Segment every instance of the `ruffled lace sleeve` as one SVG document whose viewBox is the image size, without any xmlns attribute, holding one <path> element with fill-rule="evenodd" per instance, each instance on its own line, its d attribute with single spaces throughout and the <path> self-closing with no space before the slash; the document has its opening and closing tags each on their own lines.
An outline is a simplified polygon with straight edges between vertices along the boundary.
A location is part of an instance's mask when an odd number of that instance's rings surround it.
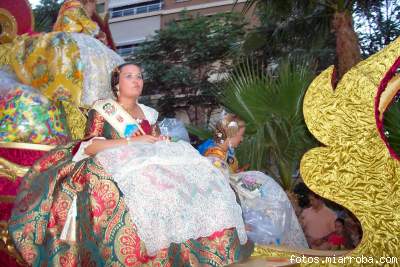
<svg viewBox="0 0 400 267">
<path fill-rule="evenodd" d="M 158 116 L 158 111 L 152 108 L 142 104 L 139 104 L 139 105 L 143 112 L 146 118 L 149 122 L 152 126 L 153 125 L 157 122 Z"/>
</svg>

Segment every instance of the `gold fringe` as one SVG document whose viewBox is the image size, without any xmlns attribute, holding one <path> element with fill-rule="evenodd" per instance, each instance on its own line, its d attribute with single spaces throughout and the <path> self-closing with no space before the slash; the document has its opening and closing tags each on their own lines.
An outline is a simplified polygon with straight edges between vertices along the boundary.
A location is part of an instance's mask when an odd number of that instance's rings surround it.
<svg viewBox="0 0 400 267">
<path fill-rule="evenodd" d="M 36 144 L 28 143 L 7 142 L 0 142 L 0 148 L 8 148 L 23 149 L 32 150 L 45 151 L 49 151 L 54 148 L 55 148 L 55 146 L 49 145 Z"/>
<path fill-rule="evenodd" d="M 29 167 L 22 166 L 18 164 L 12 162 L 0 157 L 0 176 L 5 177 L 11 181 L 15 181 L 17 177 L 22 177 L 26 174 L 29 169 Z M 0 201 L 2 201 L 1 199 L 0 197 Z"/>
<path fill-rule="evenodd" d="M 3 251 L 15 259 L 17 263 L 21 264 L 19 265 L 27 266 L 27 265 L 22 258 L 16 249 L 10 236 L 8 232 L 8 222 L 6 221 L 0 221 L 0 251 Z"/>
<path fill-rule="evenodd" d="M 87 120 L 87 108 L 83 108 L 81 109 L 78 107 L 69 102 L 63 101 L 62 100 L 62 105 L 66 114 L 67 122 L 68 126 L 70 130 L 72 139 L 75 140 L 83 139 Z"/>
</svg>

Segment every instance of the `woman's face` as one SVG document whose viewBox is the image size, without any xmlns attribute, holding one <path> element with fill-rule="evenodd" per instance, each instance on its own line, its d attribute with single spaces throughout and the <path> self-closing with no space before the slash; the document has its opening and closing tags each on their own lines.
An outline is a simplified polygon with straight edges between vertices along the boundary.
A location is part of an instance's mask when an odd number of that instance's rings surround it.
<svg viewBox="0 0 400 267">
<path fill-rule="evenodd" d="M 245 127 L 241 127 L 238 132 L 234 137 L 230 138 L 230 143 L 233 148 L 237 148 L 241 142 L 242 142 L 245 131 Z"/>
<path fill-rule="evenodd" d="M 141 95 L 143 87 L 143 81 L 142 77 L 141 70 L 138 66 L 134 65 L 126 65 L 121 69 L 119 77 L 119 89 L 120 97 L 138 97 Z"/>
</svg>

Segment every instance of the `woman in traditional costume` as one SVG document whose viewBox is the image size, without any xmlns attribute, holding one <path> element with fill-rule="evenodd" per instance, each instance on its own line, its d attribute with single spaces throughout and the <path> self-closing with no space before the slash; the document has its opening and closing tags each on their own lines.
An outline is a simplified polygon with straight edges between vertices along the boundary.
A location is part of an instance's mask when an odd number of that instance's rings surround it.
<svg viewBox="0 0 400 267">
<path fill-rule="evenodd" d="M 285 245 L 294 248 L 309 248 L 301 227 L 286 193 L 274 179 L 259 171 L 241 171 L 236 157 L 235 158 L 234 150 L 242 141 L 245 130 L 245 123 L 232 114 L 228 114 L 222 120 L 218 122 L 215 128 L 214 138 L 206 141 L 199 148 L 200 153 L 204 155 L 217 167 L 222 171 L 239 197 L 243 211 L 243 215 L 249 239 L 259 244 L 267 244 Z"/>
<path fill-rule="evenodd" d="M 16 200 L 9 226 L 9 231 L 18 250 L 26 262 L 34 266 L 222 266 L 238 261 L 241 243 L 247 242 L 240 207 L 236 202 L 234 194 L 224 175 L 185 141 L 171 142 L 162 137 L 151 135 L 158 116 L 157 111 L 137 102 L 143 86 L 140 68 L 131 64 L 124 64 L 113 73 L 113 88 L 118 101 L 112 99 L 97 101 L 90 112 L 86 132 L 86 141 L 70 143 L 55 149 L 35 163 L 23 180 Z"/>
<path fill-rule="evenodd" d="M 109 72 L 124 61 L 121 57 L 102 43 L 106 40 L 105 34 L 101 32 L 98 25 L 90 18 L 95 11 L 96 0 L 66 0 L 60 10 L 53 32 L 29 36 L 20 36 L 14 39 L 11 64 L 20 81 L 40 90 L 44 95 L 53 100 L 66 100 L 76 105 L 90 107 L 97 99 L 113 97 L 110 90 Z"/>
</svg>

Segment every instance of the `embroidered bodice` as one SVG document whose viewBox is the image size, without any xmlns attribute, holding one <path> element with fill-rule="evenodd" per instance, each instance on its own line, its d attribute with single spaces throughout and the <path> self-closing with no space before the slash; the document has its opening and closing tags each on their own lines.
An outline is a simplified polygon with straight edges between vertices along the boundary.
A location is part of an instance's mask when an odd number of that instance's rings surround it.
<svg viewBox="0 0 400 267">
<path fill-rule="evenodd" d="M 238 161 L 236 157 L 234 156 L 228 156 L 228 151 L 224 151 L 221 147 L 217 146 L 214 146 L 209 148 L 205 151 L 204 156 L 208 157 L 212 157 L 217 158 L 227 163 L 231 172 L 234 173 L 239 169 Z M 216 166 L 219 167 L 221 166 Z"/>
<path fill-rule="evenodd" d="M 85 132 L 85 139 L 88 139 L 92 137 L 103 137 L 107 139 L 117 139 L 122 138 L 114 128 L 107 122 L 103 116 L 93 109 L 89 111 L 88 121 Z M 151 124 L 150 124 L 149 120 L 145 119 L 141 120 L 140 124 L 142 128 L 146 134 L 151 134 L 152 130 Z"/>
</svg>

